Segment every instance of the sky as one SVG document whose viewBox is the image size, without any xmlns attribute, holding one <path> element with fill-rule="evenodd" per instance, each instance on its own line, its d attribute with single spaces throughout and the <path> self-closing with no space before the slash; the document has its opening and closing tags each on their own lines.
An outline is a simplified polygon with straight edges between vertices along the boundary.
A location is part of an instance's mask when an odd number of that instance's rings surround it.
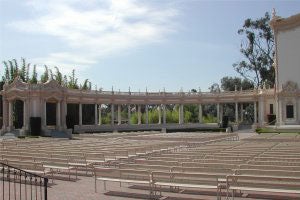
<svg viewBox="0 0 300 200">
<path fill-rule="evenodd" d="M 0 0 L 0 61 L 25 58 L 28 63 L 36 64 L 39 76 L 43 73 L 45 63 L 51 68 L 57 66 L 63 74 L 70 75 L 74 68 L 80 83 L 85 79 L 90 79 L 93 88 L 107 90 L 136 91 L 159 91 L 163 90 L 176 92 L 181 90 L 188 91 L 192 88 L 206 92 L 212 83 L 218 83 L 223 76 L 239 76 L 232 67 L 233 63 L 240 62 L 243 58 L 239 51 L 243 38 L 236 33 L 247 18 L 255 19 L 264 16 L 265 12 L 271 12 L 274 7 L 278 16 L 286 17 L 300 13 L 300 1 L 265 1 L 261 0 L 253 1 L 244 1 L 165 0 L 28 0 L 24 1 L 16 0 Z M 0 75 L 3 75 L 4 67 L 1 63 L 0 68 Z"/>
</svg>

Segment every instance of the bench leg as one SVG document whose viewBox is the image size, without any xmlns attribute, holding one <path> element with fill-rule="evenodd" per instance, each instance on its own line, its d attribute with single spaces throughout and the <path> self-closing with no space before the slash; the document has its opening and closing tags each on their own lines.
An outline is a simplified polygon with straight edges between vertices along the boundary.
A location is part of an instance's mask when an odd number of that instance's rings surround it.
<svg viewBox="0 0 300 200">
<path fill-rule="evenodd" d="M 95 193 L 97 193 L 97 181 L 95 176 Z"/>
<path fill-rule="evenodd" d="M 104 189 L 106 192 L 106 181 L 104 181 Z"/>
</svg>

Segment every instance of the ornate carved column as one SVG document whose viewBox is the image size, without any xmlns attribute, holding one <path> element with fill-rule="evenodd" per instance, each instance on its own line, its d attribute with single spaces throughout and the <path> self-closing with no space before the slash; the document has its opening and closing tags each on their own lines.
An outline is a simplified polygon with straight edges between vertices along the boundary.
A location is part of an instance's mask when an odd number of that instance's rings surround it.
<svg viewBox="0 0 300 200">
<path fill-rule="evenodd" d="M 262 126 L 265 124 L 264 116 L 265 110 L 264 112 L 265 107 L 264 109 L 265 105 L 264 104 L 264 99 L 261 95 L 261 97 L 259 97 L 259 104 L 258 108 L 259 106 L 259 111 L 258 115 L 259 125 Z"/>
<path fill-rule="evenodd" d="M 98 111 L 98 125 L 101 125 L 102 123 L 102 114 L 101 111 L 102 113 L 101 108 L 101 104 L 99 104 Z"/>
<path fill-rule="evenodd" d="M 235 121 L 237 124 L 239 120 L 238 117 L 238 102 L 235 102 Z"/>
<path fill-rule="evenodd" d="M 97 114 L 98 110 L 98 106 L 99 105 L 95 104 L 94 111 L 94 120 L 95 118 L 94 124 L 97 125 L 98 123 L 98 112 Z"/>
<path fill-rule="evenodd" d="M 9 112 L 8 117 L 8 127 L 9 131 L 12 131 L 13 129 L 13 102 L 11 101 L 9 101 L 9 108 L 8 112 L 9 110 L 8 114 Z"/>
<path fill-rule="evenodd" d="M 131 123 L 130 121 L 131 115 L 131 108 L 130 104 L 127 105 L 128 113 L 128 125 L 132 124 Z"/>
<path fill-rule="evenodd" d="M 8 125 L 8 112 L 7 107 L 8 109 L 8 104 L 7 100 L 3 97 L 2 96 L 3 102 L 3 123 L 2 130 L 4 133 L 7 129 Z"/>
<path fill-rule="evenodd" d="M 220 103 L 217 103 L 217 119 L 219 123 L 220 121 Z"/>
<path fill-rule="evenodd" d="M 118 125 L 121 125 L 121 106 L 119 103 L 118 108 Z"/>
<path fill-rule="evenodd" d="M 199 104 L 198 107 L 198 117 L 199 123 L 202 123 L 203 122 L 202 117 L 203 119 L 203 115 L 202 104 Z"/>
<path fill-rule="evenodd" d="M 142 123 L 141 118 L 141 106 L 139 103 L 138 108 L 138 124 L 140 125 Z"/>
<path fill-rule="evenodd" d="M 257 122 L 257 103 L 255 100 L 254 105 L 254 124 L 258 123 Z"/>
<path fill-rule="evenodd" d="M 111 104 L 111 125 L 114 125 L 114 104 Z"/>
<path fill-rule="evenodd" d="M 83 104 L 79 103 L 79 126 L 82 126 L 82 105 Z"/>
<path fill-rule="evenodd" d="M 158 124 L 161 124 L 161 105 L 158 105 Z"/>
<path fill-rule="evenodd" d="M 179 124 L 183 124 L 184 120 L 184 111 L 183 106 L 181 103 L 179 106 Z"/>
<path fill-rule="evenodd" d="M 47 111 L 46 107 L 47 109 L 47 104 L 46 100 L 43 100 L 43 121 L 42 119 L 43 123 L 43 127 L 46 128 L 47 126 Z"/>
<path fill-rule="evenodd" d="M 243 109 L 243 103 L 241 103 L 240 105 L 241 107 L 240 114 L 241 120 L 240 118 L 241 122 L 243 122 L 244 115 L 243 111 L 244 107 Z"/>
<path fill-rule="evenodd" d="M 28 119 L 27 121 L 28 117 L 28 113 L 27 115 L 28 110 L 27 105 L 27 100 L 23 100 L 23 125 L 22 129 L 25 131 L 28 130 Z"/>
<path fill-rule="evenodd" d="M 61 128 L 61 103 L 59 100 L 56 104 L 56 128 L 57 130 L 61 130 L 62 126 Z"/>
<path fill-rule="evenodd" d="M 148 105 L 145 105 L 146 119 L 146 124 L 149 124 L 149 114 Z"/>
<path fill-rule="evenodd" d="M 164 103 L 163 108 L 163 124 L 164 124 L 168 123 L 166 121 L 166 106 Z"/>
<path fill-rule="evenodd" d="M 61 118 L 62 116 L 61 121 L 62 124 L 61 125 L 63 130 L 66 130 L 67 129 L 66 120 L 67 110 L 67 106 L 66 99 L 62 99 L 64 100 L 61 102 L 62 109 L 61 107 Z"/>
</svg>

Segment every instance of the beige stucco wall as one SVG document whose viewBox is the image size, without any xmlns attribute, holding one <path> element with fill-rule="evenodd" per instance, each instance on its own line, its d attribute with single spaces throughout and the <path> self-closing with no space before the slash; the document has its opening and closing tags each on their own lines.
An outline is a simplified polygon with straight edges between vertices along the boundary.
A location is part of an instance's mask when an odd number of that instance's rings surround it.
<svg viewBox="0 0 300 200">
<path fill-rule="evenodd" d="M 279 88 L 282 89 L 282 85 L 286 83 L 288 81 L 292 81 L 297 83 L 298 87 L 300 86 L 300 27 L 297 27 L 297 28 L 281 31 L 278 33 L 277 40 L 278 58 L 277 56 L 278 68 L 278 78 Z"/>
</svg>

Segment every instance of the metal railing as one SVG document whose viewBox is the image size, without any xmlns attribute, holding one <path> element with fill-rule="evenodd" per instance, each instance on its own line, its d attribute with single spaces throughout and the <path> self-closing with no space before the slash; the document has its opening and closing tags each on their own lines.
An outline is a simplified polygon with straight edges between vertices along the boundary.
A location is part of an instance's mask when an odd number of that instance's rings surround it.
<svg viewBox="0 0 300 200">
<path fill-rule="evenodd" d="M 48 178 L 37 175 L 17 168 L 0 162 L 0 199 L 5 200 L 47 200 L 47 192 Z"/>
</svg>

